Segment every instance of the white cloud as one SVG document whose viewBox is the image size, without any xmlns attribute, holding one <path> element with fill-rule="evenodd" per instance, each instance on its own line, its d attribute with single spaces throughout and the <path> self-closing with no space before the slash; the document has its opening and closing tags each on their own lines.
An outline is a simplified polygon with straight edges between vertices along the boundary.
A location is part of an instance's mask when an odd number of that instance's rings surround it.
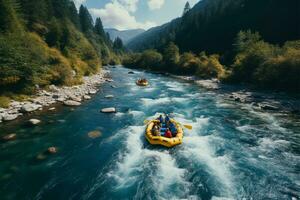
<svg viewBox="0 0 300 200">
<path fill-rule="evenodd" d="M 104 25 L 104 27 L 110 27 L 115 28 L 121 30 L 140 28 L 147 29 L 157 25 L 153 22 L 149 21 L 147 21 L 143 23 L 137 21 L 135 17 L 136 16 L 131 15 L 129 10 L 128 9 L 127 5 L 129 4 L 124 4 L 125 1 L 128 3 L 130 1 L 129 0 L 124 0 L 120 1 L 115 0 L 111 2 L 106 4 L 104 8 L 100 9 L 93 8 L 89 9 L 94 18 L 99 17 L 101 18 Z M 133 1 L 130 2 L 134 2 L 134 0 Z"/>
<path fill-rule="evenodd" d="M 79 8 L 81 4 L 85 3 L 87 1 L 85 0 L 73 0 L 77 8 Z"/>
<path fill-rule="evenodd" d="M 154 10 L 159 9 L 164 5 L 165 1 L 166 0 L 148 0 L 148 6 L 150 10 Z"/>
<path fill-rule="evenodd" d="M 119 3 L 124 6 L 127 10 L 131 12 L 135 12 L 137 9 L 137 5 L 139 1 L 140 0 L 119 0 Z"/>
</svg>

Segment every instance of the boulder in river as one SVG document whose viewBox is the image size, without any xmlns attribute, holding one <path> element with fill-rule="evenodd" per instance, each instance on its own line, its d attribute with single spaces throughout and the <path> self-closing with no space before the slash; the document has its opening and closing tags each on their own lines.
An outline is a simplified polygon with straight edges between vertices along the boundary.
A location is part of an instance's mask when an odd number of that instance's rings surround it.
<svg viewBox="0 0 300 200">
<path fill-rule="evenodd" d="M 11 121 L 15 119 L 20 115 L 16 114 L 7 114 L 7 113 L 2 116 L 3 117 L 3 121 Z"/>
<path fill-rule="evenodd" d="M 2 137 L 2 140 L 7 141 L 15 140 L 17 136 L 14 132 L 13 134 L 9 134 Z"/>
<path fill-rule="evenodd" d="M 66 100 L 68 101 L 64 101 L 64 105 L 69 106 L 79 106 L 82 104 L 79 102 L 71 100 Z"/>
<path fill-rule="evenodd" d="M 91 98 L 92 97 L 88 95 L 84 95 L 83 98 L 86 100 L 90 100 Z"/>
<path fill-rule="evenodd" d="M 52 111 L 56 109 L 55 107 L 52 107 L 47 110 Z"/>
<path fill-rule="evenodd" d="M 106 95 L 105 98 L 114 98 L 114 95 Z"/>
<path fill-rule="evenodd" d="M 28 103 L 26 104 L 21 107 L 21 111 L 24 112 L 32 112 L 37 110 L 43 106 L 31 103 Z"/>
<path fill-rule="evenodd" d="M 128 74 L 136 74 L 132 71 L 129 71 Z"/>
<path fill-rule="evenodd" d="M 49 147 L 47 150 L 48 153 L 53 154 L 57 153 L 57 148 L 55 147 Z"/>
<path fill-rule="evenodd" d="M 31 125 L 36 125 L 40 123 L 41 123 L 41 121 L 37 119 L 30 119 L 29 122 Z"/>
<path fill-rule="evenodd" d="M 115 113 L 116 111 L 117 110 L 113 107 L 109 107 L 111 108 L 105 108 L 101 109 L 101 112 L 104 113 Z"/>
<path fill-rule="evenodd" d="M 97 90 L 91 89 L 89 90 L 89 94 L 96 94 L 97 92 Z"/>
<path fill-rule="evenodd" d="M 92 138 L 93 139 L 97 138 L 102 136 L 102 133 L 98 130 L 94 130 L 96 131 L 92 131 L 88 133 L 88 137 Z"/>
</svg>

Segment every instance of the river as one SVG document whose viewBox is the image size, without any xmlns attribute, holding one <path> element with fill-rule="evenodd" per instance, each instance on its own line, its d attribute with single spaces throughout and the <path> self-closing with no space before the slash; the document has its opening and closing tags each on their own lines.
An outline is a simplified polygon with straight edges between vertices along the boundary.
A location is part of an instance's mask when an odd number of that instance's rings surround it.
<svg viewBox="0 0 300 200">
<path fill-rule="evenodd" d="M 224 99 L 224 92 L 206 90 L 193 83 L 158 74 L 136 71 L 133 75 L 128 74 L 129 69 L 119 67 L 110 69 L 114 83 L 105 83 L 98 94 L 78 108 L 58 107 L 56 112 L 38 113 L 20 120 L 0 125 L 1 134 L 17 133 L 17 140 L 0 143 L 0 199 L 124 199 L 235 199 L 300 199 L 300 118 L 288 114 L 274 111 L 270 112 L 254 109 L 249 105 Z M 193 125 L 193 130 L 186 130 L 183 144 L 171 149 L 150 146 L 143 136 L 145 127 L 143 121 L 157 116 L 161 112 L 171 113 L 174 118 L 183 123 Z M 36 157 L 50 146 L 55 146 L 59 149 L 57 154 L 47 156 L 41 160 Z M 135 85 L 135 80 L 140 77 L 146 77 L 150 82 L 150 87 L 142 88 Z M 115 106 L 119 111 L 115 114 L 104 114 L 99 112 L 100 108 Z M 29 117 L 41 119 L 43 123 L 34 127 L 27 126 L 26 121 Z M 100 130 L 103 136 L 93 139 L 88 137 L 88 133 L 95 130 Z M 114 99 L 105 99 L 105 95 L 115 95 Z"/>
</svg>

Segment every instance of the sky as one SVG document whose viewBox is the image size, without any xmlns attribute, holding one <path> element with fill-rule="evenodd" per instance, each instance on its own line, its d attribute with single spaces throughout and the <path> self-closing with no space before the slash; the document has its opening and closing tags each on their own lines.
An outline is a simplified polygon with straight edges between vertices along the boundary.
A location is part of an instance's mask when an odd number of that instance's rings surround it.
<svg viewBox="0 0 300 200">
<path fill-rule="evenodd" d="M 190 5 L 193 6 L 200 0 L 73 0 L 78 8 L 82 4 L 86 6 L 95 20 L 96 16 L 101 18 L 105 28 L 115 28 L 119 30 L 125 30 L 132 29 L 141 28 L 146 30 L 152 27 L 158 26 L 170 21 L 175 18 L 180 17 L 182 14 L 185 3 L 189 1 Z"/>
</svg>

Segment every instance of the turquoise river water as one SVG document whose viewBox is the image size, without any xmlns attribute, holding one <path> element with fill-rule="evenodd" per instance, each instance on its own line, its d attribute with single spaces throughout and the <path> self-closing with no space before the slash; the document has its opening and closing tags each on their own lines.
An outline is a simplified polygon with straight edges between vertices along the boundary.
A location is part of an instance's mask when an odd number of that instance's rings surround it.
<svg viewBox="0 0 300 200">
<path fill-rule="evenodd" d="M 300 196 L 300 120 L 297 116 L 275 111 L 270 112 L 254 109 L 251 105 L 238 103 L 224 98 L 226 91 L 210 91 L 190 82 L 162 75 L 139 71 L 132 75 L 128 74 L 129 69 L 117 67 L 110 69 L 114 82 L 103 84 L 99 93 L 79 107 L 73 108 L 58 106 L 56 112 L 39 113 L 8 123 L 0 124 L 0 135 L 17 133 L 17 140 L 0 143 L 0 199 L 80 199 L 84 200 L 103 199 L 202 199 L 224 200 L 235 199 L 280 199 L 298 200 Z M 186 130 L 183 144 L 171 149 L 150 146 L 143 136 L 145 128 L 143 120 L 152 118 L 163 112 L 170 113 L 177 121 L 194 126 L 192 130 Z M 149 87 L 141 88 L 135 85 L 135 80 L 140 77 L 146 77 L 151 83 Z M 43 120 L 40 125 L 33 127 L 26 126 L 26 121 L 30 118 L 37 118 Z M 105 107 L 116 107 L 118 112 L 114 114 L 105 114 L 98 112 Z M 56 146 L 59 153 L 52 155 L 42 154 L 50 146 Z M 88 137 L 88 133 L 95 130 L 101 131 L 102 136 L 94 139 Z M 104 95 L 115 95 L 114 99 L 105 99 Z M 42 160 L 36 159 L 39 154 L 45 156 Z M 116 88 L 111 87 L 112 83 Z"/>
</svg>

